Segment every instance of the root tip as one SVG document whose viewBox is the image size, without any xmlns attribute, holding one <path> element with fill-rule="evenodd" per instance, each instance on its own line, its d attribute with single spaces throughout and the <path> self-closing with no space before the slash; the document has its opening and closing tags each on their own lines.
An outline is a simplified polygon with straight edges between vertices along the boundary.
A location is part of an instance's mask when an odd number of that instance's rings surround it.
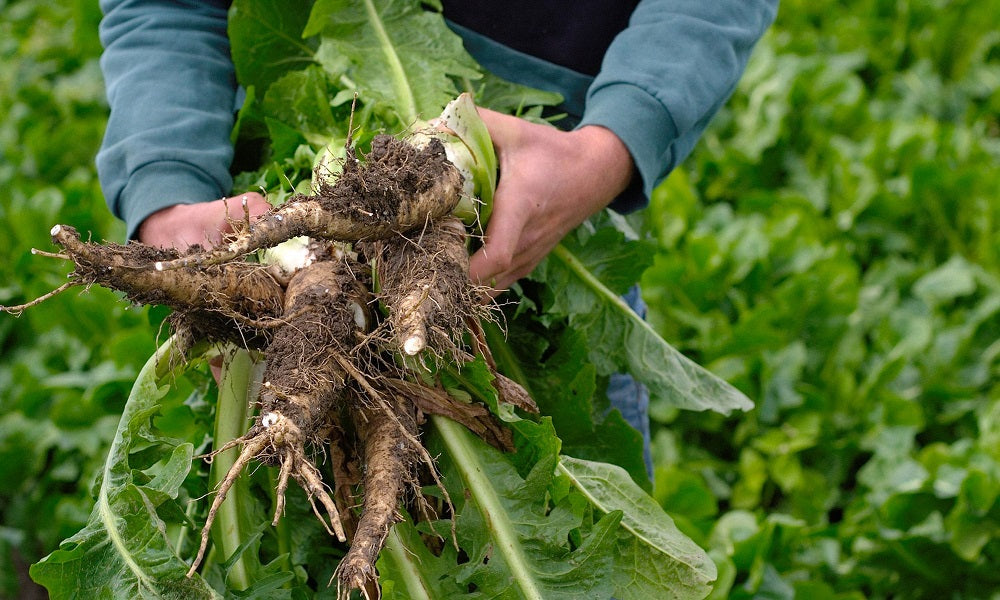
<svg viewBox="0 0 1000 600">
<path fill-rule="evenodd" d="M 423 350 L 426 345 L 423 339 L 418 336 L 414 336 L 405 340 L 403 347 L 405 353 L 410 356 L 414 356 Z"/>
<path fill-rule="evenodd" d="M 157 261 L 154 265 L 154 269 L 157 271 L 162 271 L 164 270 L 164 266 L 163 262 L 159 261 Z"/>
</svg>

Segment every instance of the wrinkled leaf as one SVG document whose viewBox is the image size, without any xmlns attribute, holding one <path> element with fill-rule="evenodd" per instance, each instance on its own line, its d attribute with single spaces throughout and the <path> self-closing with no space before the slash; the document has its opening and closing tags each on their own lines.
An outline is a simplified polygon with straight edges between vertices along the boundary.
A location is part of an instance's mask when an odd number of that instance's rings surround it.
<svg viewBox="0 0 1000 600">
<path fill-rule="evenodd" d="M 553 298 L 546 311 L 551 315 L 568 317 L 571 326 L 585 333 L 588 341 L 588 357 L 602 375 L 626 371 L 648 386 L 652 395 L 666 400 L 670 405 L 691 410 L 712 410 L 728 414 L 733 410 L 748 410 L 754 405 L 738 390 L 686 357 L 666 342 L 620 298 L 627 282 L 635 282 L 639 276 L 637 265 L 649 264 L 641 258 L 639 242 L 626 242 L 623 234 L 602 231 L 579 243 L 571 238 L 561 244 L 536 268 L 531 277 L 547 284 Z"/>
<path fill-rule="evenodd" d="M 636 485 L 622 468 L 609 464 L 566 457 L 562 457 L 559 464 L 560 471 L 568 476 L 576 487 L 603 513 L 621 511 L 622 517 L 614 568 L 615 597 L 624 600 L 641 600 L 650 598 L 677 599 L 702 599 L 711 591 L 711 584 L 717 577 L 716 565 L 706 552 L 680 531 L 659 505 Z"/>
<path fill-rule="evenodd" d="M 524 480 L 519 476 L 513 466 L 499 452 L 485 444 L 451 421 L 435 416 L 434 421 L 448 454 L 448 459 L 462 486 L 450 493 L 459 513 L 457 525 L 460 542 L 470 560 L 459 568 L 458 582 L 475 585 L 479 597 L 542 600 L 565 598 L 605 598 L 611 596 L 611 581 L 606 575 L 611 567 L 617 528 L 622 513 L 612 512 L 602 518 L 575 549 L 568 545 L 568 532 L 581 526 L 584 515 L 567 501 L 547 511 L 546 490 L 551 481 L 556 458 L 550 454 L 539 459 Z"/>
<path fill-rule="evenodd" d="M 311 62 L 315 48 L 302 38 L 302 32 L 309 18 L 309 3 L 288 3 L 277 0 L 236 0 L 231 7 L 229 21 L 229 36 L 231 43 L 231 51 L 238 79 L 242 85 L 255 87 L 258 93 L 264 93 L 272 82 L 289 72 L 303 68 Z"/>
<path fill-rule="evenodd" d="M 150 420 L 158 411 L 157 403 L 166 392 L 157 375 L 158 362 L 166 360 L 172 345 L 168 342 L 144 365 L 126 405 L 105 464 L 93 511 L 85 528 L 61 544 L 60 548 L 31 568 L 32 577 L 47 587 L 52 598 L 146 598 L 169 599 L 214 598 L 219 596 L 198 576 L 186 578 L 187 565 L 176 556 L 165 534 L 165 526 L 157 513 L 157 504 L 167 498 L 176 498 L 180 486 L 191 467 L 192 447 L 189 443 L 177 445 L 163 466 L 150 481 L 138 486 L 129 460 L 134 443 L 143 446 L 150 436 Z"/>
<path fill-rule="evenodd" d="M 453 82 L 452 77 L 478 78 L 480 74 L 477 65 L 464 51 L 460 38 L 448 29 L 440 14 L 424 10 L 416 3 L 391 0 L 318 0 L 313 8 L 304 32 L 305 36 L 323 35 L 315 58 L 332 74 L 341 75 L 344 56 L 349 62 L 344 75 L 357 84 L 363 102 L 378 101 L 396 115 L 401 124 L 408 127 L 419 118 L 427 119 L 439 114 L 441 109 L 459 93 Z"/>
</svg>

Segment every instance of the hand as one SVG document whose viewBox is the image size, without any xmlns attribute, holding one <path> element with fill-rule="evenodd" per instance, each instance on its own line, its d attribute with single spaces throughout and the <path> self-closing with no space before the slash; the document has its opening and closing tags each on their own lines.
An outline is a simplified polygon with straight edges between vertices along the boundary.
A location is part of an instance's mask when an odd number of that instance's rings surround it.
<svg viewBox="0 0 1000 600">
<path fill-rule="evenodd" d="M 157 211 L 145 219 L 137 231 L 138 240 L 152 246 L 182 250 L 197 243 L 208 248 L 221 242 L 223 235 L 233 232 L 232 223 L 245 220 L 247 211 L 252 221 L 270 210 L 270 206 L 260 193 L 250 192 L 241 195 L 208 202 L 192 204 L 179 204 Z M 244 197 L 246 201 L 246 213 L 243 205 Z"/>
<path fill-rule="evenodd" d="M 137 231 L 139 241 L 152 246 L 182 250 L 196 243 L 208 247 L 218 244 L 224 234 L 233 232 L 232 223 L 245 219 L 248 213 L 251 221 L 270 211 L 270 206 L 261 194 L 253 192 L 209 202 L 191 204 L 179 204 L 157 211 L 145 219 Z M 221 383 L 222 357 L 218 356 L 210 361 L 209 366 L 216 383 Z M 242 205 L 246 198 L 246 210 Z"/>
<path fill-rule="evenodd" d="M 629 185 L 634 169 L 633 161 L 623 142 L 612 131 L 599 126 L 586 126 L 569 132 L 480 108 L 497 152 L 501 176 L 494 198 L 494 207 L 485 235 L 484 245 L 470 258 L 470 276 L 473 280 L 489 286 L 498 294 L 520 278 L 529 274 L 566 234 L 589 217 L 604 208 Z"/>
</svg>

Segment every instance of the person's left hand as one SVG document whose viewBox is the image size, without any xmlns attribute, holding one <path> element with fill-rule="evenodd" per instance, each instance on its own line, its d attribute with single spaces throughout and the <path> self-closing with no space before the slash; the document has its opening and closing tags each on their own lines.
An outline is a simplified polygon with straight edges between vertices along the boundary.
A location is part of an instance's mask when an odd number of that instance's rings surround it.
<svg viewBox="0 0 1000 600">
<path fill-rule="evenodd" d="M 470 258 L 470 276 L 472 280 L 491 287 L 496 295 L 520 278 L 529 274 L 566 234 L 589 217 L 604 208 L 629 185 L 634 169 L 633 161 L 623 142 L 612 131 L 599 126 L 586 126 L 569 132 L 480 108 L 480 113 L 491 135 L 498 157 L 501 176 L 494 198 L 493 211 L 485 233 L 484 245 Z"/>
</svg>

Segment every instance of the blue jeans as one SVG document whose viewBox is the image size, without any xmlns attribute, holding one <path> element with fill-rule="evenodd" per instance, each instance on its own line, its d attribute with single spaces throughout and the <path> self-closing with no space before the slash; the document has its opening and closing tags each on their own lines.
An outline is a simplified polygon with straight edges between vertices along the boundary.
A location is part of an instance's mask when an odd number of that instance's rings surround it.
<svg viewBox="0 0 1000 600">
<path fill-rule="evenodd" d="M 651 439 L 649 417 L 649 392 L 645 385 L 637 381 L 630 374 L 612 374 L 606 391 L 612 408 L 618 409 L 629 424 L 641 433 L 643 440 L 643 454 L 648 476 L 653 479 L 653 467 L 651 453 Z M 622 298 L 641 318 L 646 319 L 647 308 L 641 297 L 639 286 L 635 284 Z"/>
</svg>

